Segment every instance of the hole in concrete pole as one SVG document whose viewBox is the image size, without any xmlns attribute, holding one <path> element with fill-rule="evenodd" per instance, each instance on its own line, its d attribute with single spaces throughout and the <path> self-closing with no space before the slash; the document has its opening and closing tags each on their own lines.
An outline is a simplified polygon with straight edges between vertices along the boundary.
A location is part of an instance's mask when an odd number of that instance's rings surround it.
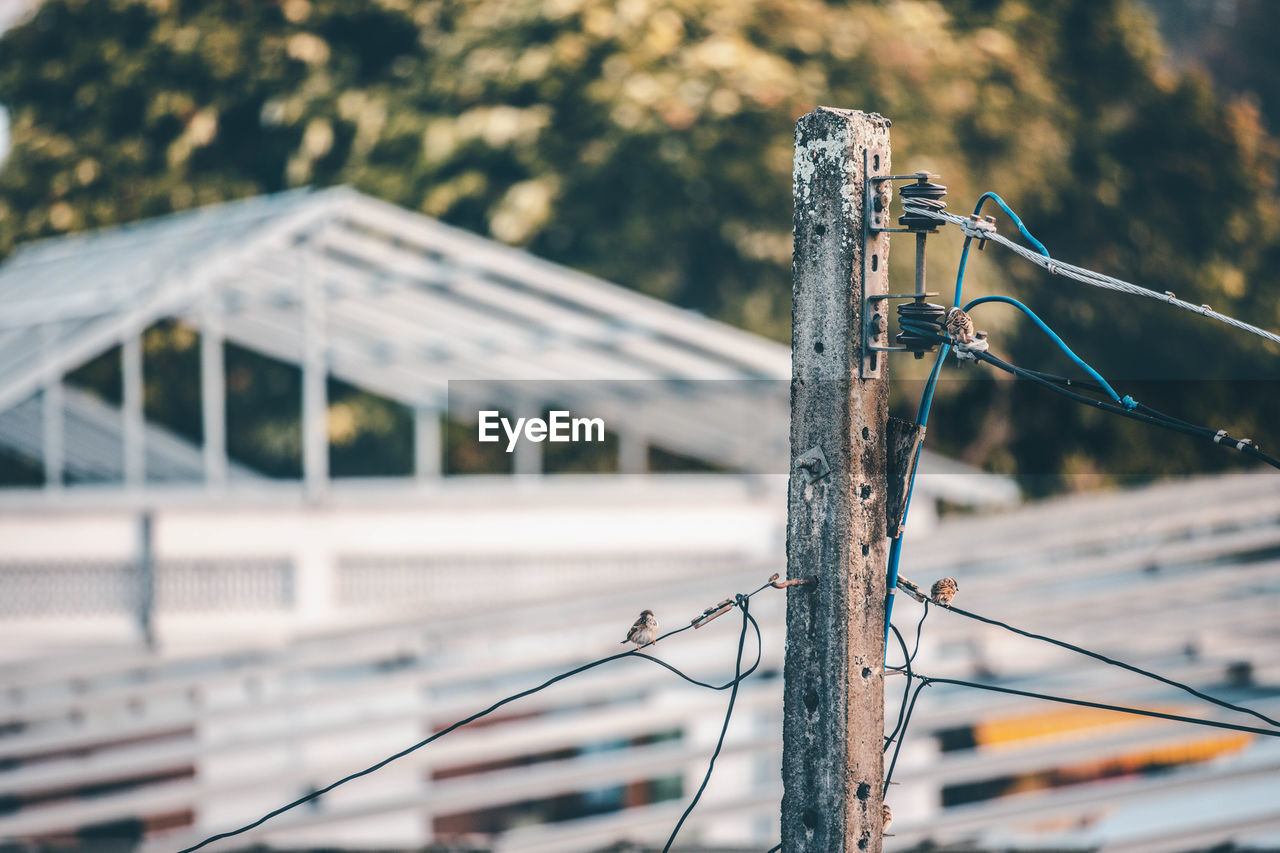
<svg viewBox="0 0 1280 853">
<path fill-rule="evenodd" d="M 864 543 L 861 547 L 863 557 L 869 555 L 869 545 Z"/>
<path fill-rule="evenodd" d="M 871 261 L 871 268 L 874 273 L 878 268 L 878 255 L 873 254 Z"/>
<path fill-rule="evenodd" d="M 869 498 L 871 494 L 871 485 L 865 484 L 861 486 L 860 494 L 862 498 L 865 499 Z"/>
<path fill-rule="evenodd" d="M 864 679 L 869 678 L 872 674 L 872 670 L 865 666 L 862 670 L 861 674 Z"/>
<path fill-rule="evenodd" d="M 859 784 L 857 790 L 857 798 L 864 801 L 868 799 L 870 792 L 870 785 L 864 782 Z"/>
<path fill-rule="evenodd" d="M 868 427 L 862 427 L 862 436 L 864 440 L 870 440 L 871 438 L 870 431 Z"/>
<path fill-rule="evenodd" d="M 819 223 L 815 225 L 815 234 L 820 237 L 825 235 L 826 231 L 826 227 L 825 224 Z"/>
<path fill-rule="evenodd" d="M 873 169 L 878 171 L 880 164 L 880 159 L 878 153 L 873 156 Z"/>
<path fill-rule="evenodd" d="M 822 354 L 824 351 L 824 344 L 820 341 L 814 343 L 814 351 L 819 354 Z"/>
<path fill-rule="evenodd" d="M 819 699 L 816 691 L 811 688 L 806 690 L 803 697 L 806 708 L 810 714 L 815 712 L 819 703 Z"/>
<path fill-rule="evenodd" d="M 819 817 L 816 811 L 812 807 L 804 810 L 802 817 L 803 822 L 807 829 L 812 831 L 817 829 L 819 822 Z"/>
</svg>

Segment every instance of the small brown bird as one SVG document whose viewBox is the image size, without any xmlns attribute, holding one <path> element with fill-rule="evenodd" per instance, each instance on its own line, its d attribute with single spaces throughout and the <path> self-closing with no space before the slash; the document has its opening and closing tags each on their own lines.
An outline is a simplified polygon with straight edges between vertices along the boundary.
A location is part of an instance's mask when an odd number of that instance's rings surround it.
<svg viewBox="0 0 1280 853">
<path fill-rule="evenodd" d="M 974 324 L 969 315 L 959 307 L 952 307 L 947 315 L 944 328 L 954 343 L 968 344 L 974 340 Z"/>
<path fill-rule="evenodd" d="M 633 643 L 640 647 L 653 643 L 657 637 L 659 626 L 652 610 L 643 610 L 636 621 L 631 627 L 625 639 L 619 644 Z"/>
<path fill-rule="evenodd" d="M 944 577 L 933 584 L 931 589 L 930 596 L 934 603 L 938 604 L 945 607 L 949 607 L 958 591 L 958 585 L 955 579 L 951 577 Z"/>
<path fill-rule="evenodd" d="M 892 812 L 888 803 L 882 803 L 882 833 L 887 835 L 893 820 Z"/>
</svg>

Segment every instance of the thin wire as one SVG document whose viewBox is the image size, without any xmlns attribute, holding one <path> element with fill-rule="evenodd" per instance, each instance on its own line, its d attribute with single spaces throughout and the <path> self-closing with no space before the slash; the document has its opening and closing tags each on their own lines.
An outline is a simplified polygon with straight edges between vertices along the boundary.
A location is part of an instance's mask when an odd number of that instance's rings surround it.
<svg viewBox="0 0 1280 853">
<path fill-rule="evenodd" d="M 920 649 L 921 633 L 923 624 L 928 615 L 930 602 L 927 598 L 923 603 L 923 612 L 917 624 L 915 640 L 912 652 L 907 660 L 909 664 L 913 662 Z"/>
<path fill-rule="evenodd" d="M 1006 630 L 1024 637 L 1052 644 L 1068 650 L 1132 672 L 1184 691 L 1200 699 L 1230 710 L 1251 715 L 1273 726 L 1280 728 L 1280 722 L 1253 709 L 1226 701 L 1200 691 L 1186 684 L 1156 673 L 1065 641 L 1019 628 L 1007 623 L 956 607 L 952 605 L 946 609 L 961 616 Z"/>
<path fill-rule="evenodd" d="M 1202 718 L 1173 714 L 1134 707 L 1115 705 L 1065 697 L 955 679 L 934 677 L 920 675 L 922 687 L 931 684 L 949 684 L 1078 706 L 1118 712 L 1235 731 L 1269 737 L 1280 737 L 1280 730 L 1255 727 Z"/>
<path fill-rule="evenodd" d="M 889 735 L 885 737 L 885 742 L 882 752 L 887 752 L 904 725 L 904 717 L 914 676 L 911 667 L 911 657 L 907 653 L 906 643 L 896 626 L 891 625 L 891 629 L 900 644 L 904 658 L 903 668 L 892 667 L 888 669 L 905 672 L 905 679 L 906 683 L 900 705 L 897 723 Z"/>
<path fill-rule="evenodd" d="M 1080 403 L 1134 420 L 1177 432 L 1209 440 L 1225 448 L 1232 449 L 1259 460 L 1280 470 L 1280 460 L 1267 454 L 1250 444 L 1243 444 L 1208 427 L 1193 425 L 1140 404 L 1133 410 L 1073 392 L 1052 379 L 1043 377 L 1036 372 L 1005 362 L 988 351 L 971 353 L 976 359 L 1024 379 L 1047 388 L 1062 396 Z M 1222 441 L 1214 440 L 1221 437 Z"/>
<path fill-rule="evenodd" d="M 1100 374 L 1073 351 L 1052 328 L 1047 325 L 1037 314 L 1019 300 L 1004 296 L 986 296 L 971 301 L 963 307 L 966 312 L 979 305 L 990 303 L 1000 303 L 1012 305 L 1020 310 L 1027 316 L 1075 363 L 1093 378 L 1115 402 L 1127 408 L 1135 408 L 1138 403 L 1126 395 L 1123 399 Z"/>
<path fill-rule="evenodd" d="M 1004 246 L 1018 255 L 1045 269 L 1052 274 L 1059 274 L 1088 285 L 1157 300 L 1186 311 L 1210 318 L 1276 343 L 1280 343 L 1280 335 L 1260 328 L 1216 311 L 1204 305 L 1195 305 L 1170 294 L 1156 291 L 1104 274 L 1057 260 L 1046 254 L 1040 254 L 1017 244 L 997 233 L 991 232 L 982 234 L 981 239 L 988 239 Z M 969 228 L 969 220 L 957 215 L 912 205 L 908 202 L 904 206 L 905 211 L 965 228 Z"/>
<path fill-rule="evenodd" d="M 192 846 L 183 849 L 178 853 L 193 853 L 213 842 L 247 832 L 283 813 L 315 799 L 346 783 L 375 772 L 393 762 L 422 748 L 460 728 L 484 717 L 506 705 L 546 689 L 559 682 L 608 663 L 628 657 L 635 657 L 657 663 L 693 684 L 714 690 L 732 689 L 735 698 L 738 684 L 753 673 L 760 663 L 762 642 L 758 623 L 748 614 L 744 602 L 744 623 L 739 642 L 738 662 L 734 679 L 724 685 L 716 686 L 695 680 L 665 662 L 644 653 L 638 648 L 604 657 L 551 677 L 540 684 L 499 700 L 486 708 L 454 723 L 411 746 L 384 759 L 369 767 L 351 774 L 264 815 L 257 820 L 236 829 L 213 835 Z M 745 640 L 747 619 L 753 625 L 756 634 L 758 649 L 756 663 L 744 673 L 740 669 L 743 644 Z M 663 634 L 654 640 L 652 644 L 692 629 L 694 624 L 689 624 Z M 738 597 L 741 603 L 768 587 L 767 583 L 747 595 Z"/>
<path fill-rule="evenodd" d="M 922 690 L 937 680 L 921 676 L 921 680 L 911 697 L 904 720 L 901 732 L 898 737 L 890 764 L 885 776 L 885 780 L 882 792 L 882 798 L 886 795 L 891 783 L 892 777 L 913 711 L 917 700 Z"/>
<path fill-rule="evenodd" d="M 722 749 L 728 728 L 731 720 L 739 685 L 744 677 L 741 667 L 747 632 L 748 621 L 755 622 L 748 612 L 749 598 L 739 595 L 736 603 L 742 610 L 743 617 L 738 646 L 735 668 L 735 676 L 723 724 L 717 743 L 709 761 L 707 769 L 701 784 L 684 812 L 675 826 L 663 849 L 663 853 L 668 853 L 686 820 L 697 805 L 713 773 L 716 760 Z"/>
</svg>

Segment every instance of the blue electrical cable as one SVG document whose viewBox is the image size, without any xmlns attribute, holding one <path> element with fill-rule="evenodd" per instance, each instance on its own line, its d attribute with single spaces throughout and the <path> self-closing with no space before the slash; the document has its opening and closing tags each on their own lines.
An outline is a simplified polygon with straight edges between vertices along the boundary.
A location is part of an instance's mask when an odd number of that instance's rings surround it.
<svg viewBox="0 0 1280 853">
<path fill-rule="evenodd" d="M 988 303 L 1002 303 L 1011 305 L 1019 309 L 1031 319 L 1068 357 L 1098 382 L 1114 401 L 1127 409 L 1134 409 L 1139 404 L 1128 395 L 1121 397 L 1103 377 L 1091 366 L 1073 352 L 1061 338 L 1028 307 L 1015 298 L 994 295 L 979 298 L 971 301 L 963 308 L 967 312 L 977 305 Z"/>
<path fill-rule="evenodd" d="M 903 536 L 901 532 L 899 536 L 891 541 L 887 570 L 887 589 L 885 607 L 885 642 L 887 655 L 888 637 L 898 575 Z M 916 424 L 922 428 L 926 427 L 939 374 L 950 349 L 949 344 L 943 343 L 923 392 L 916 416 Z M 1013 221 L 1024 238 L 1046 257 L 1050 257 L 1047 248 L 1029 232 L 1019 217 L 997 193 L 987 191 L 982 194 L 975 205 L 974 215 L 979 215 L 988 198 L 995 202 Z M 959 308 L 962 297 L 963 284 L 972 237 L 965 238 L 958 268 L 953 305 Z M 908 484 L 903 513 L 903 528 L 909 511 L 917 465 L 913 465 L 911 478 Z M 1066 352 L 1094 376 L 1101 380 L 1100 376 L 1076 357 L 1042 322 L 1042 327 L 1053 337 Z M 1117 396 L 1116 400 L 1131 409 L 1135 404 L 1129 396 L 1121 400 Z M 915 462 L 918 463 L 919 449 Z"/>
<path fill-rule="evenodd" d="M 1000 196 L 993 192 L 983 192 L 974 210 L 975 215 L 979 214 L 985 200 L 990 199 L 996 202 L 1007 215 L 1012 219 L 1022 236 L 1036 248 L 1044 257 L 1051 257 L 1045 246 L 1031 234 L 1017 215 Z"/>
</svg>

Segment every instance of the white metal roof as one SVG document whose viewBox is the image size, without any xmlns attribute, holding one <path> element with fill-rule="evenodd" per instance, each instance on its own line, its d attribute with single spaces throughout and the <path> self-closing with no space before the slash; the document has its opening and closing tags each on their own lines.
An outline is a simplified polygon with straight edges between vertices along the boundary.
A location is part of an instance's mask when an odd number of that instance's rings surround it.
<svg viewBox="0 0 1280 853">
<path fill-rule="evenodd" d="M 164 318 L 178 318 L 199 329 L 215 322 L 224 339 L 290 363 L 307 363 L 307 312 L 320 313 L 324 369 L 338 379 L 417 409 L 442 410 L 450 381 L 475 379 L 521 403 L 525 380 L 611 380 L 590 383 L 592 413 L 634 431 L 652 444 L 738 471 L 761 471 L 765 459 L 786 471 L 788 414 L 785 384 L 746 399 L 702 393 L 681 398 L 647 380 L 789 380 L 790 352 L 782 345 L 344 188 L 315 191 L 301 190 L 202 208 L 136 224 L 28 244 L 0 268 L 0 412 L 29 399 L 53 376 L 64 374 Z M 1017 498 L 1012 483 L 925 454 L 921 489 L 963 503 L 1004 503 Z"/>
<path fill-rule="evenodd" d="M 122 439 L 120 412 L 118 408 L 89 393 L 70 387 L 63 390 L 66 450 L 65 471 L 71 483 L 115 482 L 122 479 Z M 166 483 L 199 482 L 203 475 L 203 458 L 199 447 L 155 423 L 146 423 L 145 428 L 146 469 L 149 480 Z M 40 400 L 30 397 L 0 414 L 0 445 L 38 465 L 43 443 Z M 250 468 L 232 463 L 229 474 L 237 480 L 257 480 L 260 476 Z"/>
</svg>

